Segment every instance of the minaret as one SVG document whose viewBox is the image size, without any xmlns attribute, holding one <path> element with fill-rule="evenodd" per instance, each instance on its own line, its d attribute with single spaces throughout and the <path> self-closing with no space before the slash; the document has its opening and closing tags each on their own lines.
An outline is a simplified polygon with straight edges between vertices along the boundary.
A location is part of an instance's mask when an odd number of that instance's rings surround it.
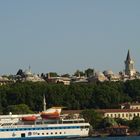
<svg viewBox="0 0 140 140">
<path fill-rule="evenodd" d="M 43 111 L 46 111 L 46 104 L 45 93 L 43 96 Z"/>
<path fill-rule="evenodd" d="M 134 62 L 131 58 L 130 55 L 130 51 L 128 50 L 127 56 L 125 62 L 125 75 L 127 75 L 131 77 L 132 77 L 136 74 L 136 70 L 134 68 Z"/>
</svg>

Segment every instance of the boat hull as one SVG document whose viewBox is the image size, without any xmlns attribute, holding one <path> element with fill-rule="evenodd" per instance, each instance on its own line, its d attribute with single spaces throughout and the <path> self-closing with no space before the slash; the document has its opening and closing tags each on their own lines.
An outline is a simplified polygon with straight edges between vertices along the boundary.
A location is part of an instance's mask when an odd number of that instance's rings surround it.
<svg viewBox="0 0 140 140">
<path fill-rule="evenodd" d="M 74 124 L 76 125 L 70 124 L 57 124 L 47 125 L 35 127 L 34 126 L 30 127 L 8 128 L 0 129 L 0 140 L 32 140 L 37 139 L 37 140 L 54 139 L 59 139 L 70 138 L 87 137 L 89 133 L 89 124 L 87 123 L 84 123 L 80 124 Z"/>
</svg>

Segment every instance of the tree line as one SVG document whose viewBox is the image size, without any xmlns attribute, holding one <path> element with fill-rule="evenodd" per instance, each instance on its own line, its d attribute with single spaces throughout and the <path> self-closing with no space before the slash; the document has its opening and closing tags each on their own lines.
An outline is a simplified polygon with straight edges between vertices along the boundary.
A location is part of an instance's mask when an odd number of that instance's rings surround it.
<svg viewBox="0 0 140 140">
<path fill-rule="evenodd" d="M 48 108 L 54 106 L 62 106 L 67 108 L 68 109 L 96 109 L 115 108 L 119 108 L 120 103 L 127 102 L 137 101 L 140 102 L 140 80 L 132 80 L 134 81 L 118 82 L 107 82 L 101 83 L 99 82 L 87 84 L 80 83 L 78 84 L 72 84 L 68 86 L 61 84 L 50 84 L 43 82 L 39 82 L 35 83 L 31 82 L 17 83 L 6 85 L 0 86 L 0 113 L 5 114 L 9 112 L 12 107 L 15 107 L 15 105 L 25 105 L 32 111 L 42 111 L 43 109 L 43 95 L 45 95 L 46 99 L 47 106 Z"/>
</svg>

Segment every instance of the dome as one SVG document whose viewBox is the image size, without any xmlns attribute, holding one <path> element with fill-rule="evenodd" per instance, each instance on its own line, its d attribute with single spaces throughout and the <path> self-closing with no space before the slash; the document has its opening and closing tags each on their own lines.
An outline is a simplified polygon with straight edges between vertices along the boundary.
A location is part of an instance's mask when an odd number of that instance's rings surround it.
<svg viewBox="0 0 140 140">
<path fill-rule="evenodd" d="M 100 77 L 98 76 L 103 76 L 105 75 L 101 72 L 97 72 L 96 71 L 95 76 Z"/>
<path fill-rule="evenodd" d="M 112 70 L 106 70 L 105 72 L 104 70 L 104 75 L 113 75 L 114 74 Z"/>
<path fill-rule="evenodd" d="M 25 70 L 24 74 L 27 76 L 32 75 L 31 71 L 27 70 Z"/>
</svg>

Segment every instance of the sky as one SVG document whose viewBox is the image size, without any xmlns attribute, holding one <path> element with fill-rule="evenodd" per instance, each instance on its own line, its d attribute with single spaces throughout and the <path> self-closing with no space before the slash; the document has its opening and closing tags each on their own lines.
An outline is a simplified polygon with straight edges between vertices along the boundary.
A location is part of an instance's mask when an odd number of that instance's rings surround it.
<svg viewBox="0 0 140 140">
<path fill-rule="evenodd" d="M 33 73 L 41 73 L 56 72 L 60 74 L 68 73 L 72 74 L 77 70 L 81 70 L 83 71 L 88 68 L 93 68 L 97 71 L 111 70 L 114 72 L 124 71 L 124 62 L 129 48 L 131 56 L 135 62 L 135 66 L 138 71 L 140 71 L 140 5 L 140 0 L 0 0 L 0 74 L 16 74 L 19 69 L 26 70 L 30 65 Z"/>
</svg>

